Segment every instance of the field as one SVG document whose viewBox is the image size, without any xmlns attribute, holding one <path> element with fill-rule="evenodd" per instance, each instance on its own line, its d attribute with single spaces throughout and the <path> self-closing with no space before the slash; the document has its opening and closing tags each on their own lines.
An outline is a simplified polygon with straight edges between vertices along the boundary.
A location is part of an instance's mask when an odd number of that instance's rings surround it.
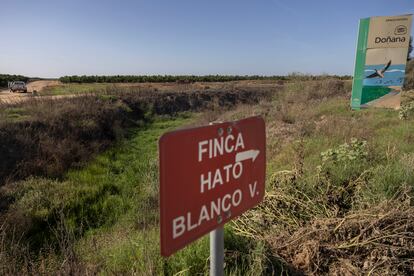
<svg viewBox="0 0 414 276">
<path fill-rule="evenodd" d="M 0 219 L 0 274 L 96 274 L 183 275 L 208 274 L 208 236 L 167 259 L 162 258 L 159 253 L 158 175 L 157 142 L 163 132 L 185 126 L 204 125 L 213 120 L 234 120 L 259 114 L 266 120 L 267 142 L 267 168 L 266 195 L 263 203 L 227 225 L 225 229 L 225 272 L 230 275 L 298 275 L 309 274 L 356 275 L 361 274 L 384 275 L 409 275 L 414 273 L 414 210 L 412 203 L 414 176 L 414 134 L 413 94 L 408 86 L 404 94 L 404 106 L 401 110 L 371 109 L 351 112 L 349 105 L 351 81 L 325 77 L 321 79 L 251 80 L 221 82 L 113 84 L 61 83 L 39 91 L 39 95 L 77 95 L 63 98 L 36 97 L 20 102 L 2 103 L 0 107 Z"/>
<path fill-rule="evenodd" d="M 165 92 L 185 92 L 198 91 L 221 90 L 230 91 L 228 90 L 249 89 L 262 90 L 266 88 L 272 88 L 281 84 L 283 84 L 283 81 L 265 81 L 247 80 L 245 81 L 211 82 L 179 83 L 110 83 L 61 83 L 57 85 L 51 86 L 43 90 L 40 94 L 43 95 L 67 95 L 91 93 L 97 94 L 129 88 L 140 91 Z"/>
</svg>

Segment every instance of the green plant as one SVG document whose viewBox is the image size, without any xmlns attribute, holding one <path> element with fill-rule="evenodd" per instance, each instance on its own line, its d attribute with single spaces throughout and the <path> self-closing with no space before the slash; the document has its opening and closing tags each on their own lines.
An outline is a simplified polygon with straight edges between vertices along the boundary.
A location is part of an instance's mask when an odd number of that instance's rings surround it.
<svg viewBox="0 0 414 276">
<path fill-rule="evenodd" d="M 4 74 L 0 74 L 0 88 L 2 87 L 6 87 L 8 86 L 8 82 L 15 81 L 22 81 L 26 82 L 30 79 L 29 78 L 24 76 L 18 75 L 12 75 Z"/>
<path fill-rule="evenodd" d="M 330 78 L 334 78 L 340 80 L 350 79 L 350 76 L 326 75 L 307 75 L 299 73 L 296 73 L 285 76 L 243 75 L 206 75 L 202 76 L 188 75 L 126 75 L 100 76 L 79 76 L 75 75 L 71 76 L 64 76 L 60 78 L 60 81 L 64 83 L 144 83 L 175 82 L 179 84 L 185 84 L 195 82 L 225 82 L 245 80 L 296 80 L 294 81 L 301 80 L 305 81 L 308 80 L 324 80 Z"/>
<path fill-rule="evenodd" d="M 404 105 L 402 105 L 399 111 L 399 118 L 402 120 L 407 120 L 408 118 L 412 113 L 414 109 L 414 101 L 412 101 Z"/>
<path fill-rule="evenodd" d="M 326 151 L 321 153 L 322 161 L 322 166 L 323 165 L 329 162 L 334 162 L 332 163 L 345 161 L 362 160 L 368 156 L 367 146 L 367 142 L 359 140 L 355 138 L 352 138 L 350 143 L 345 143 L 335 148 L 329 149 Z"/>
<path fill-rule="evenodd" d="M 204 238 L 185 248 L 169 259 L 162 258 L 159 253 L 157 140 L 162 133 L 202 117 L 190 112 L 183 115 L 180 111 L 214 110 L 214 119 L 231 120 L 256 115 L 265 116 L 267 136 L 267 170 L 266 193 L 263 203 L 229 223 L 225 229 L 226 275 L 278 275 L 346 273 L 354 275 L 376 273 L 380 275 L 412 273 L 412 234 L 414 166 L 414 150 L 413 119 L 410 115 L 403 121 L 398 119 L 394 110 L 370 109 L 350 113 L 346 94 L 350 91 L 346 83 L 320 79 L 295 83 L 290 79 L 284 84 L 285 88 L 260 101 L 255 96 L 260 91 L 227 93 L 215 93 L 214 89 L 195 93 L 148 92 L 137 89 L 111 87 L 102 95 L 71 102 L 49 102 L 15 107 L 10 113 L 30 116 L 31 123 L 24 127 L 37 126 L 31 133 L 48 131 L 36 141 L 47 141 L 49 135 L 63 133 L 65 138 L 87 144 L 102 141 L 88 135 L 113 130 L 114 138 L 108 141 L 112 146 L 98 149 L 88 163 L 84 159 L 54 179 L 33 177 L 0 187 L 0 239 L 7 242 L 0 245 L 0 268 L 11 274 L 75 274 L 202 275 L 208 272 L 208 237 Z M 55 154 L 52 161 L 67 162 L 71 147 L 59 146 L 63 136 L 52 136 L 51 149 L 59 148 L 63 154 Z M 25 133 L 20 127 L 26 120 L 8 122 L 7 133 L 1 139 L 17 136 L 24 141 Z M 288 111 L 295 119 L 290 125 L 283 121 L 282 111 Z M 241 103 L 256 103 L 253 109 L 251 105 L 241 105 L 229 111 L 216 106 L 233 106 Z M 70 136 L 58 123 L 83 136 Z M 131 122 L 132 115 L 142 119 Z M 120 117 L 130 123 L 120 124 Z M 313 76 L 293 76 L 299 79 Z M 78 110 L 69 105 L 77 103 Z M 63 224 L 60 210 L 64 210 Z M 69 267 L 81 269 L 71 272 Z M 10 227 L 3 227 L 5 220 Z M 227 87 L 239 88 L 232 84 Z"/>
</svg>

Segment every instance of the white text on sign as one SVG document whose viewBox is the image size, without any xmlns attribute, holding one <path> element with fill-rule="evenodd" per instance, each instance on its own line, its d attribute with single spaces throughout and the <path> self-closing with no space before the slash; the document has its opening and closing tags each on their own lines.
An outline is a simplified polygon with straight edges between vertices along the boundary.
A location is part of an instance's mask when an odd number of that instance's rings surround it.
<svg viewBox="0 0 414 276">
<path fill-rule="evenodd" d="M 239 148 L 244 149 L 244 143 L 243 138 L 241 133 L 239 133 L 235 143 L 235 137 L 231 134 L 227 136 L 213 139 L 206 140 L 199 142 L 198 159 L 199 162 L 202 162 L 205 154 L 207 154 L 209 159 L 219 156 L 223 155 L 225 153 L 231 153 L 238 150 Z"/>
<path fill-rule="evenodd" d="M 251 160 L 253 163 L 261 152 L 255 149 L 245 150 L 245 146 L 242 133 L 239 133 L 235 136 L 231 134 L 217 138 L 203 140 L 198 143 L 198 162 L 203 162 L 204 160 L 219 157 L 225 154 L 235 153 L 234 158 L 234 162 L 223 166 L 200 174 L 200 192 L 201 194 L 227 183 L 231 183 L 241 178 L 243 173 L 243 161 Z M 192 231 L 204 223 L 217 218 L 226 214 L 233 208 L 239 206 L 243 199 L 243 193 L 241 189 L 235 189 L 234 191 L 203 205 L 196 213 L 188 212 L 184 215 L 179 216 L 173 219 L 172 228 L 172 237 L 175 239 L 183 235 L 187 231 Z M 251 198 L 259 195 L 257 188 L 257 181 L 249 184 L 249 193 Z"/>
</svg>

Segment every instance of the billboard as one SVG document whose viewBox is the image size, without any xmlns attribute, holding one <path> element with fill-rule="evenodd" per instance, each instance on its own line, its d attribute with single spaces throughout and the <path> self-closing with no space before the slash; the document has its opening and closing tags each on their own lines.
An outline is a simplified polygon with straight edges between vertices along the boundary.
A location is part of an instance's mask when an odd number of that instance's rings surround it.
<svg viewBox="0 0 414 276">
<path fill-rule="evenodd" d="M 386 16 L 366 18 L 360 20 L 357 44 L 356 57 L 352 91 L 351 105 L 352 109 L 359 109 L 369 107 L 375 107 L 400 108 L 401 90 L 404 80 L 406 63 L 411 32 L 412 15 L 401 15 L 399 16 Z"/>
</svg>

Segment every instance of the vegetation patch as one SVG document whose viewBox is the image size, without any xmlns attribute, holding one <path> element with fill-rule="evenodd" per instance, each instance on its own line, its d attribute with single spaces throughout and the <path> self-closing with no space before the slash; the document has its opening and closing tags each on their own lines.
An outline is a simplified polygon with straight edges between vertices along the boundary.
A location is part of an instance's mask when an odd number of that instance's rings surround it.
<svg viewBox="0 0 414 276">
<path fill-rule="evenodd" d="M 259 115 L 265 117 L 267 136 L 267 170 L 266 193 L 263 203 L 225 226 L 225 273 L 232 275 L 263 275 L 378 274 L 413 275 L 413 208 L 412 204 L 414 175 L 414 118 L 408 114 L 402 121 L 395 110 L 369 109 L 356 112 L 349 109 L 350 82 L 332 79 L 286 83 L 280 93 L 262 94 L 205 92 L 185 93 L 122 91 L 101 94 L 73 100 L 79 107 L 85 101 L 85 107 L 76 109 L 80 117 L 71 118 L 73 133 L 78 129 L 90 129 L 103 135 L 108 132 L 114 134 L 103 153 L 82 161 L 82 166 L 72 165 L 56 178 L 46 176 L 28 178 L 22 181 L 10 183 L 2 187 L 2 214 L 0 226 L 0 272 L 12 274 L 22 273 L 37 274 L 85 274 L 106 273 L 111 274 L 183 275 L 206 274 L 209 265 L 207 236 L 167 259 L 162 258 L 159 254 L 157 139 L 165 131 L 184 125 L 215 120 L 224 121 Z M 31 116 L 27 120 L 7 121 L 9 126 L 29 122 L 41 129 L 46 126 L 38 123 L 47 111 L 30 112 L 30 106 L 14 106 L 14 113 Z M 99 132 L 101 119 L 113 120 L 104 133 Z M 75 112 L 64 103 L 58 110 L 67 116 Z M 88 112 L 97 102 L 102 109 L 96 117 Z M 117 131 L 111 132 L 115 121 L 124 118 Z M 203 111 L 199 114 L 181 112 L 186 111 Z M 60 129 L 56 122 L 51 129 Z"/>
<path fill-rule="evenodd" d="M 231 108 L 240 103 L 252 104 L 269 97 L 270 93 L 263 92 L 245 91 L 230 92 L 226 91 L 209 91 L 153 94 L 149 91 L 136 90 L 132 88 L 120 88 L 97 95 L 87 95 L 58 99 L 31 99 L 23 103 L 12 105 L 4 105 L 5 108 L 0 111 L 0 155 L 4 158 L 0 158 L 0 186 L 32 175 L 54 177 L 60 177 L 70 168 L 79 168 L 95 154 L 103 151 L 114 141 L 118 140 L 127 134 L 126 129 L 144 124 L 149 121 L 154 114 L 163 115 L 173 115 L 183 111 L 224 110 Z"/>
<path fill-rule="evenodd" d="M 180 83 L 203 82 L 221 82 L 247 80 L 278 80 L 282 81 L 287 80 L 295 80 L 299 79 L 306 80 L 314 80 L 330 78 L 334 78 L 343 80 L 352 78 L 349 76 L 314 76 L 297 73 L 293 73 L 288 76 L 271 76 L 253 75 L 249 76 L 233 75 L 207 75 L 203 76 L 189 75 L 126 75 L 100 76 L 95 75 L 87 76 L 76 76 L 78 75 L 60 77 L 60 81 L 64 83 L 136 83 L 159 82 L 175 82 Z"/>
<path fill-rule="evenodd" d="M 92 84 L 82 84 L 75 83 L 71 84 L 61 84 L 54 86 L 50 86 L 43 89 L 41 95 L 64 95 L 68 94 L 73 95 L 82 94 L 97 93 L 101 93 L 106 92 L 106 88 L 110 85 L 101 83 L 97 84 L 96 83 Z"/>
<path fill-rule="evenodd" d="M 8 83 L 14 81 L 22 81 L 26 82 L 30 79 L 29 78 L 24 76 L 18 75 L 12 75 L 4 74 L 0 74 L 0 88 L 6 88 L 8 87 Z"/>
<path fill-rule="evenodd" d="M 343 275 L 378 274 L 409 275 L 413 273 L 412 248 L 413 229 L 409 221 L 413 213 L 412 203 L 414 176 L 412 157 L 413 147 L 408 138 L 413 129 L 410 115 L 403 121 L 398 118 L 398 111 L 375 109 L 353 112 L 343 107 L 348 105 L 348 97 L 321 97 L 325 92 L 320 90 L 312 100 L 309 96 L 290 101 L 291 96 L 298 92 L 287 86 L 286 97 L 281 97 L 278 102 L 281 110 L 301 110 L 300 116 L 294 116 L 293 124 L 274 114 L 263 104 L 258 112 L 266 116 L 268 137 L 279 142 L 270 146 L 267 192 L 263 203 L 231 223 L 238 235 L 244 236 L 271 246 L 270 256 L 279 256 L 284 268 L 291 274 L 319 275 L 324 274 Z"/>
<path fill-rule="evenodd" d="M 193 119 L 187 115 L 180 115 L 174 119 L 168 118 L 157 118 L 153 123 L 131 131 L 130 138 L 122 141 L 98 157 L 84 169 L 70 171 L 62 181 L 34 178 L 18 183 L 8 191 L 7 195 L 15 198 L 15 202 L 3 216 L 3 235 L 8 238 L 15 236 L 20 237 L 18 245 L 5 242 L 4 247 L 19 246 L 19 255 L 6 255 L 0 264 L 0 271 L 12 272 L 19 271 L 26 266 L 30 273 L 71 272 L 76 268 L 78 273 L 92 273 L 101 271 L 129 274 L 145 272 L 149 275 L 158 274 L 173 274 L 179 271 L 194 274 L 208 269 L 209 244 L 206 237 L 168 259 L 163 259 L 159 254 L 159 237 L 157 144 L 159 136 L 167 130 L 190 123 Z M 260 267 L 264 271 L 271 268 L 269 261 L 263 258 L 265 249 L 262 245 L 251 242 L 234 234 L 232 228 L 226 228 L 225 234 L 227 263 L 226 271 L 238 274 L 249 271 L 253 272 Z M 6 253 L 12 252 L 8 247 Z"/>
</svg>

